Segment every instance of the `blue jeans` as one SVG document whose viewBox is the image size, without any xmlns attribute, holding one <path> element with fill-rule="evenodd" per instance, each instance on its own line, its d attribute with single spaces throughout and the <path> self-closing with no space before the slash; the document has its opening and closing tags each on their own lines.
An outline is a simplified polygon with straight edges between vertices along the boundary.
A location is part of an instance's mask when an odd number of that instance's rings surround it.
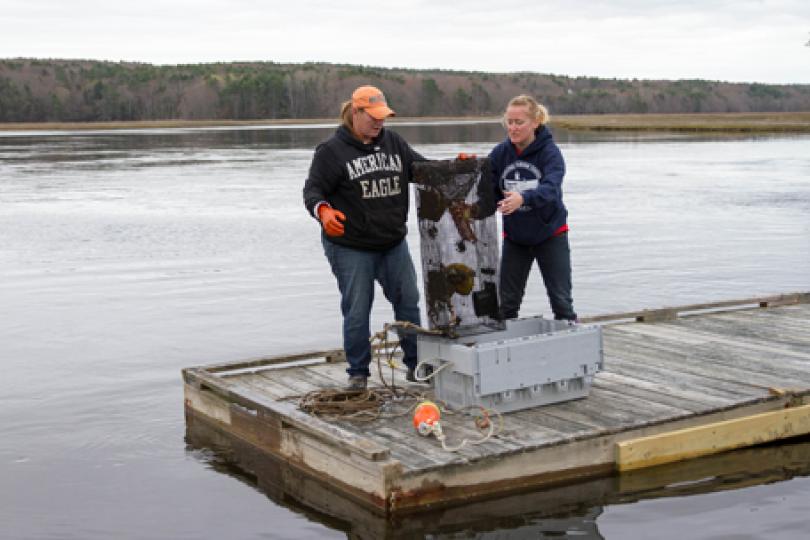
<svg viewBox="0 0 810 540">
<path fill-rule="evenodd" d="M 369 366 L 371 359 L 369 319 L 374 296 L 374 281 L 379 282 L 388 301 L 392 304 L 395 319 L 420 325 L 419 296 L 415 269 L 405 240 L 385 251 L 373 251 L 350 248 L 333 243 L 322 236 L 324 251 L 336 278 L 341 295 L 341 309 L 343 317 L 343 338 L 344 348 L 349 366 L 347 370 L 349 375 L 370 375 Z M 415 367 L 417 362 L 416 337 L 414 333 L 400 333 L 400 340 L 405 364 L 409 367 Z"/>
<path fill-rule="evenodd" d="M 520 309 L 532 263 L 536 261 L 540 270 L 555 319 L 560 320 L 576 320 L 577 316 L 573 307 L 570 250 L 567 233 L 556 235 L 535 246 L 526 246 L 514 243 L 507 238 L 503 240 L 500 273 L 501 314 L 505 319 L 516 318 Z"/>
</svg>

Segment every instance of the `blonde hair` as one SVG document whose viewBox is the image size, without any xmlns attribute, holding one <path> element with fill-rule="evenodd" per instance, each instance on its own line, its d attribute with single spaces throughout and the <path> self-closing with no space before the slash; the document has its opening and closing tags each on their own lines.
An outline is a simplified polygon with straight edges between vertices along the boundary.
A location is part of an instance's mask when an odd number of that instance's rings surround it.
<svg viewBox="0 0 810 540">
<path fill-rule="evenodd" d="M 352 117 L 353 111 L 352 100 L 348 100 L 343 103 L 341 107 L 340 117 L 342 124 L 351 130 L 353 130 L 353 122 Z"/>
<path fill-rule="evenodd" d="M 546 107 L 538 102 L 532 97 L 526 94 L 522 94 L 511 99 L 507 104 L 507 108 L 515 106 L 523 106 L 527 108 L 529 117 L 533 120 L 539 122 L 539 125 L 545 125 L 550 120 L 550 116 Z M 505 125 L 505 113 L 502 121 Z"/>
</svg>

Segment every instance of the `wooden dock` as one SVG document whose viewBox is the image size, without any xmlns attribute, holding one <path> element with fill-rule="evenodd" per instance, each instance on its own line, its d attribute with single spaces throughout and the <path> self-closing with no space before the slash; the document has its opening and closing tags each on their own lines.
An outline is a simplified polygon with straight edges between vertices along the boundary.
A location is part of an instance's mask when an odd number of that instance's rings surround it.
<svg viewBox="0 0 810 540">
<path fill-rule="evenodd" d="M 623 313 L 589 319 L 603 324 L 605 370 L 597 375 L 588 398 L 503 414 L 503 430 L 483 444 L 466 446 L 457 452 L 444 452 L 436 439 L 418 436 L 407 416 L 364 422 L 320 419 L 300 410 L 295 397 L 317 389 L 342 387 L 346 378 L 340 350 L 252 360 L 184 369 L 185 407 L 188 426 L 202 427 L 270 459 L 280 460 L 288 470 L 325 481 L 344 499 L 373 512 L 391 514 L 418 511 L 447 504 L 457 504 L 534 487 L 591 478 L 810 433 L 810 292 L 787 295 Z M 448 440 L 477 439 L 481 433 L 460 414 L 444 418 Z M 409 385 L 413 390 L 428 389 L 426 385 Z"/>
</svg>

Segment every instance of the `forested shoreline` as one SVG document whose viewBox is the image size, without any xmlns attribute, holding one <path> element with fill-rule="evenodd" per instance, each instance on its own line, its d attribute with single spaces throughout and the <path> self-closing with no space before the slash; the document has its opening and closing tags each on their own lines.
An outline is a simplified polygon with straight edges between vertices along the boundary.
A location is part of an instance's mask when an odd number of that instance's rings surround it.
<svg viewBox="0 0 810 540">
<path fill-rule="evenodd" d="M 608 79 L 535 73 L 492 73 L 438 70 L 418 70 L 318 63 L 280 64 L 271 62 L 221 63 L 164 66 L 141 63 L 45 59 L 0 59 L 0 122 L 95 122 L 165 120 L 242 120 L 335 118 L 341 102 L 360 84 L 375 84 L 384 90 L 390 103 L 400 116 L 491 116 L 499 114 L 509 98 L 520 93 L 531 93 L 543 101 L 554 114 L 738 113 L 810 111 L 810 85 L 774 85 L 696 80 L 665 81 Z"/>
</svg>

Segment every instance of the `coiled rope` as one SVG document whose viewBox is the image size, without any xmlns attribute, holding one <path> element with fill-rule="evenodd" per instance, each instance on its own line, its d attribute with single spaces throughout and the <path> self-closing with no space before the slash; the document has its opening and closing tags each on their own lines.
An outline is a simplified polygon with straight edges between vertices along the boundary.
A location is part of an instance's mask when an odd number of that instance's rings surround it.
<svg viewBox="0 0 810 540">
<path fill-rule="evenodd" d="M 393 323 L 386 323 L 381 331 L 374 334 L 370 337 L 371 346 L 379 377 L 383 385 L 383 388 L 370 388 L 363 390 L 326 389 L 309 392 L 299 399 L 299 408 L 313 415 L 335 420 L 372 421 L 381 418 L 390 418 L 407 415 L 425 396 L 423 392 L 415 392 L 396 385 L 396 368 L 400 367 L 394 358 L 400 346 L 399 341 L 390 341 L 388 335 L 393 330 L 407 331 L 431 335 L 441 335 L 441 332 L 427 329 L 408 321 L 397 321 Z M 385 377 L 383 371 L 383 363 L 391 369 L 390 382 Z M 428 380 L 430 377 L 419 380 Z"/>
<path fill-rule="evenodd" d="M 299 397 L 299 408 L 311 415 L 329 420 L 340 420 L 369 422 L 380 419 L 388 419 L 406 416 L 412 412 L 419 403 L 427 398 L 424 392 L 416 392 L 396 385 L 396 368 L 400 367 L 394 359 L 400 346 L 399 341 L 389 341 L 388 335 L 392 330 L 407 331 L 429 335 L 443 335 L 442 331 L 427 329 L 408 321 L 397 321 L 392 323 L 386 323 L 381 331 L 371 336 L 370 341 L 380 380 L 384 387 L 360 390 L 326 389 L 316 390 Z M 443 414 L 451 415 L 473 409 L 478 409 L 478 415 L 473 419 L 477 429 L 487 431 L 479 440 L 464 439 L 456 446 L 448 446 L 446 436 L 440 424 L 436 424 L 431 431 L 441 443 L 444 450 L 450 452 L 456 452 L 468 445 L 476 445 L 483 444 L 503 429 L 503 418 L 499 412 L 482 407 L 468 407 L 459 411 L 451 411 L 443 401 L 434 399 L 440 403 Z M 426 376 L 416 378 L 421 382 L 427 381 L 452 364 L 447 362 Z M 391 369 L 390 384 L 386 379 L 383 373 L 383 362 Z M 416 373 L 426 361 L 422 361 L 414 368 Z M 492 414 L 497 415 L 498 425 L 491 421 Z"/>
</svg>

